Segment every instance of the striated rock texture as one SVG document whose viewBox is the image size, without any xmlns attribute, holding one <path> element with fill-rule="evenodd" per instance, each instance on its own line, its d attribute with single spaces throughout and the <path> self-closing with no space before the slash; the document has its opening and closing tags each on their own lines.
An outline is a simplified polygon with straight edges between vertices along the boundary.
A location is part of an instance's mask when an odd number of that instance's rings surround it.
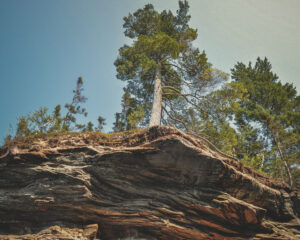
<svg viewBox="0 0 300 240">
<path fill-rule="evenodd" d="M 167 239 L 300 239 L 300 223 L 299 218 L 300 194 L 283 183 L 273 180 L 256 172 L 235 159 L 220 152 L 204 139 L 180 131 L 171 127 L 153 127 L 139 132 L 108 135 L 94 133 L 84 134 L 69 134 L 16 140 L 9 145 L 0 148 L 0 239 Z"/>
</svg>

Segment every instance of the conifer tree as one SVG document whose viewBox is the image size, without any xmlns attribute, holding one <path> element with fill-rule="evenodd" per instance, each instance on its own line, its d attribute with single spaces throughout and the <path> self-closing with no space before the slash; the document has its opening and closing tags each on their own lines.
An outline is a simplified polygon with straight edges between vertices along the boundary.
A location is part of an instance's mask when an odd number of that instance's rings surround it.
<svg viewBox="0 0 300 240">
<path fill-rule="evenodd" d="M 142 106 L 145 112 L 146 121 L 149 121 L 150 126 L 161 124 L 162 110 L 167 118 L 175 118 L 170 111 L 179 112 L 171 108 L 178 101 L 184 101 L 189 104 L 196 106 L 198 101 L 203 97 L 203 93 L 211 86 L 220 80 L 218 73 L 212 69 L 211 65 L 207 60 L 205 52 L 201 52 L 192 46 L 192 42 L 197 38 L 197 31 L 189 26 L 188 23 L 191 17 L 188 15 L 189 5 L 187 1 L 179 1 L 179 8 L 175 15 L 170 11 L 165 10 L 160 13 L 155 10 L 152 4 L 148 4 L 142 9 L 140 9 L 124 18 L 125 36 L 131 38 L 134 42 L 130 45 L 125 45 L 119 49 L 119 55 L 115 63 L 118 72 L 117 77 L 122 80 L 127 82 L 126 92 L 134 96 L 139 106 Z"/>
<path fill-rule="evenodd" d="M 272 164 L 276 164 L 277 157 L 279 157 L 285 169 L 285 173 L 291 186 L 293 185 L 292 166 L 295 166 L 295 153 L 299 155 L 299 125 L 297 125 L 295 120 L 298 119 L 300 114 L 299 109 L 300 98 L 297 94 L 295 87 L 290 83 L 283 84 L 278 80 L 278 76 L 272 72 L 272 67 L 267 58 L 263 59 L 258 58 L 254 67 L 250 62 L 247 67 L 244 63 L 237 63 L 232 70 L 232 78 L 236 82 L 242 84 L 248 93 L 248 98 L 242 102 L 236 114 L 237 122 L 244 125 L 249 124 L 256 124 L 260 129 L 259 133 L 265 137 L 271 148 L 274 152 Z"/>
<path fill-rule="evenodd" d="M 186 112 L 184 121 L 188 130 L 189 131 L 206 138 L 208 140 L 216 146 L 221 151 L 237 158 L 243 162 L 258 170 L 262 170 L 262 155 L 261 153 L 264 148 L 263 140 L 258 137 L 256 130 L 247 125 L 242 125 L 234 124 L 233 119 L 237 110 L 240 106 L 241 101 L 247 97 L 247 92 L 241 84 L 233 83 L 224 84 L 220 89 L 207 94 L 205 98 L 200 104 L 200 108 L 196 108 L 190 109 Z"/>
<path fill-rule="evenodd" d="M 18 118 L 17 121 L 16 137 L 25 136 L 55 132 L 61 132 L 73 130 L 83 130 L 87 128 L 91 130 L 91 125 L 87 126 L 83 124 L 78 124 L 76 121 L 76 116 L 81 115 L 87 116 L 86 108 L 82 108 L 81 104 L 85 102 L 88 99 L 82 95 L 83 89 L 83 82 L 81 76 L 77 81 L 75 90 L 73 90 L 73 96 L 71 104 L 64 104 L 67 111 L 65 115 L 62 116 L 61 111 L 61 105 L 57 105 L 54 110 L 52 114 L 48 114 L 48 108 L 44 107 L 41 107 L 37 110 L 24 116 Z"/>
<path fill-rule="evenodd" d="M 121 115 L 121 113 L 117 113 L 119 112 L 115 113 L 115 122 L 113 124 L 113 131 L 116 132 L 120 132 L 125 130 L 125 124 L 122 120 Z"/>
<path fill-rule="evenodd" d="M 86 97 L 82 95 L 83 90 L 83 81 L 81 77 L 79 77 L 76 83 L 76 87 L 73 91 L 73 95 L 72 102 L 69 104 L 65 104 L 65 108 L 67 109 L 67 112 L 62 122 L 62 130 L 67 131 L 71 130 L 73 123 L 75 126 L 75 128 L 79 129 L 79 130 L 84 128 L 84 124 L 77 124 L 75 115 L 82 115 L 86 117 L 87 115 L 86 109 L 81 106 L 81 104 L 86 102 L 87 98 Z"/>
<path fill-rule="evenodd" d="M 97 122 L 98 120 L 98 125 L 95 130 L 98 131 L 102 131 L 104 127 L 104 125 L 106 125 L 105 121 L 106 119 L 101 116 L 98 116 Z"/>
<path fill-rule="evenodd" d="M 94 125 L 90 120 L 82 130 L 82 132 L 93 132 L 94 130 Z"/>
<path fill-rule="evenodd" d="M 17 137 L 24 136 L 28 136 L 32 134 L 32 130 L 30 129 L 28 117 L 26 116 L 21 116 L 23 117 L 18 117 L 17 122 L 17 128 L 15 136 Z"/>
</svg>

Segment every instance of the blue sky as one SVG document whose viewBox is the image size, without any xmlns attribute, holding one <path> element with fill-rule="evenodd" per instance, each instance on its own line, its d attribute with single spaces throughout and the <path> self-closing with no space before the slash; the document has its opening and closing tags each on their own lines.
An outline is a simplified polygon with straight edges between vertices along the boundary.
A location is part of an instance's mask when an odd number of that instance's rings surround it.
<svg viewBox="0 0 300 240">
<path fill-rule="evenodd" d="M 118 54 L 118 49 L 127 41 L 123 34 L 123 17 L 150 2 L 159 10 L 168 9 L 175 11 L 178 5 L 177 0 L 113 0 L 109 1 L 99 0 L 0 0 L 0 107 L 1 111 L 0 126 L 0 140 L 6 135 L 10 123 L 14 125 L 18 116 L 22 116 L 37 109 L 41 106 L 46 106 L 52 111 L 55 105 L 70 102 L 77 78 L 82 75 L 85 89 L 84 95 L 88 97 L 86 107 L 89 114 L 87 120 L 96 122 L 98 115 L 105 116 L 108 124 L 105 130 L 110 131 L 114 118 L 114 113 L 120 110 L 120 105 L 123 83 L 115 77 L 116 72 L 113 63 Z M 216 67 L 228 73 L 237 61 L 247 62 L 254 61 L 259 56 L 267 56 L 273 65 L 273 69 L 283 82 L 293 82 L 297 87 L 298 93 L 300 88 L 299 70 L 300 56 L 300 15 L 300 1 L 296 0 L 283 1 L 279 0 L 189 0 L 192 18 L 191 23 L 192 27 L 197 28 L 199 37 L 195 44 L 199 48 L 205 50 L 209 60 Z"/>
</svg>

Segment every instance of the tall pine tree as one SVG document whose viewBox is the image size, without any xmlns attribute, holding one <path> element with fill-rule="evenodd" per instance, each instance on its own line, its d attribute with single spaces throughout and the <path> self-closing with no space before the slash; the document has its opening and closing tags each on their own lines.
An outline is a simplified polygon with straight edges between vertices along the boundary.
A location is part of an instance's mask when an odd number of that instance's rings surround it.
<svg viewBox="0 0 300 240">
<path fill-rule="evenodd" d="M 179 8 L 175 15 L 170 11 L 165 10 L 160 13 L 155 10 L 152 4 L 148 4 L 142 9 L 140 9 L 124 18 L 125 35 L 133 40 L 131 45 L 125 45 L 119 49 L 119 55 L 115 63 L 118 72 L 117 77 L 122 80 L 127 82 L 127 86 L 124 90 L 135 97 L 138 102 L 138 105 L 144 108 L 146 120 L 150 126 L 161 124 L 162 111 L 166 113 L 165 117 L 176 119 L 174 113 L 181 113 L 171 106 L 173 106 L 182 101 L 195 106 L 209 87 L 213 85 L 219 80 L 217 72 L 213 70 L 207 60 L 205 52 L 201 52 L 192 46 L 192 42 L 197 38 L 197 31 L 189 26 L 190 15 L 188 15 L 189 5 L 187 1 L 179 1 Z"/>
<path fill-rule="evenodd" d="M 247 67 L 244 63 L 237 63 L 232 70 L 232 79 L 236 82 L 242 84 L 248 93 L 248 98 L 244 99 L 241 104 L 236 115 L 237 122 L 241 125 L 249 125 L 256 126 L 260 134 L 265 137 L 270 151 L 274 150 L 273 158 L 270 158 L 270 165 L 284 166 L 286 176 L 290 185 L 293 186 L 292 167 L 299 167 L 295 156 L 299 155 L 299 124 L 296 123 L 300 113 L 299 108 L 300 98 L 297 94 L 295 87 L 290 83 L 283 84 L 278 80 L 278 76 L 272 72 L 272 67 L 267 58 L 263 59 L 258 58 L 254 66 L 250 62 Z M 282 164 L 279 165 L 277 159 L 279 157 Z"/>
</svg>

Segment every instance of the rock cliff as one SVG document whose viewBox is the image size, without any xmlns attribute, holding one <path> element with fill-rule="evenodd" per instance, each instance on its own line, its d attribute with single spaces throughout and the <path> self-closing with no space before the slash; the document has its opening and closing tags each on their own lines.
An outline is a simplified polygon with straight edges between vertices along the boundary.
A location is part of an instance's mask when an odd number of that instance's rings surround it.
<svg viewBox="0 0 300 240">
<path fill-rule="evenodd" d="M 242 164 L 237 160 L 220 152 L 204 139 L 178 130 L 171 127 L 153 127 L 139 132 L 108 135 L 94 133 L 54 135 L 45 137 L 19 139 L 0 149 L 0 239 L 176 239 L 300 239 L 300 194 L 292 190 L 285 184 L 271 179 Z"/>
</svg>

